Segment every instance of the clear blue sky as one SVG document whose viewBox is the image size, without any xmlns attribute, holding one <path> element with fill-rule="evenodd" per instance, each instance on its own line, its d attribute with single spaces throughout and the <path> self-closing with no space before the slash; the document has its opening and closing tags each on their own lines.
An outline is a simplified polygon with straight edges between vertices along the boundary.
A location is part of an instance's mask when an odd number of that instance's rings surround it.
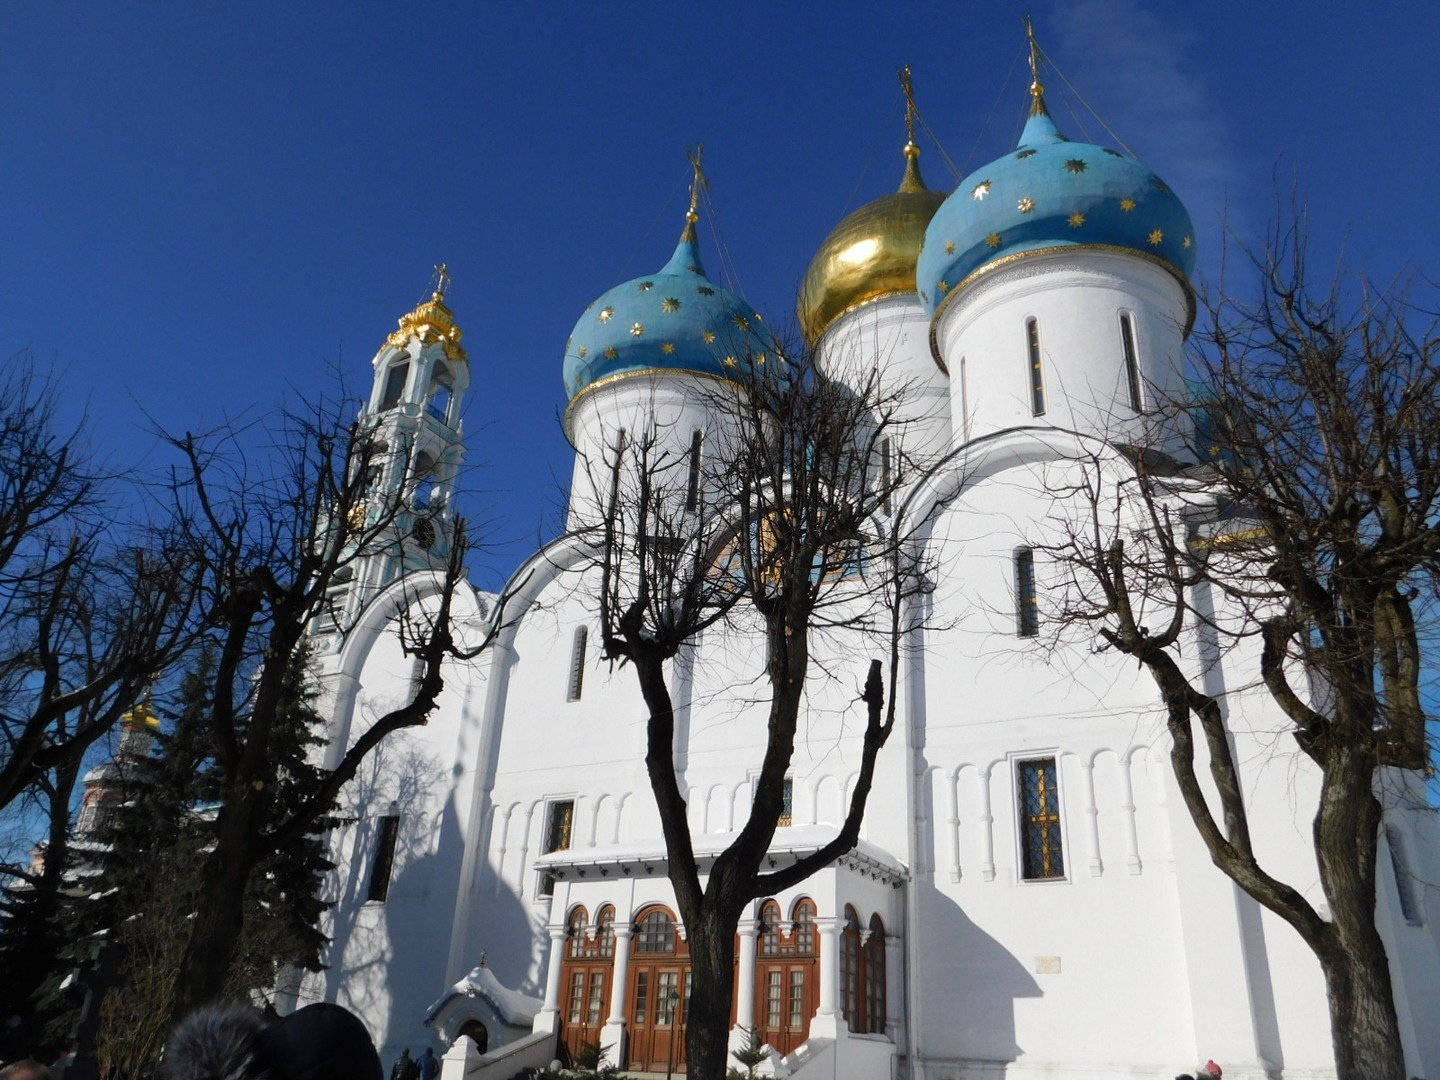
<svg viewBox="0 0 1440 1080">
<path fill-rule="evenodd" d="M 0 358 L 28 346 L 88 411 L 96 453 L 117 465 L 162 463 L 145 416 L 175 430 L 263 412 L 287 394 L 333 391 L 336 364 L 357 390 L 369 387 L 369 360 L 399 317 L 424 295 L 432 262 L 448 261 L 456 280 L 449 296 L 470 350 L 468 511 L 490 522 L 499 545 L 475 567 L 482 584 L 497 585 L 539 535 L 551 535 L 571 455 L 559 427 L 562 347 L 579 312 L 605 288 L 663 264 L 678 232 L 688 174 L 684 145 L 703 140 L 719 232 L 747 299 L 781 322 L 812 253 L 842 215 L 897 184 L 903 135 L 894 69 L 908 61 L 928 125 L 964 173 L 1012 147 L 1026 104 L 1019 3 L 434 4 L 220 4 L 16 3 L 0 8 Z M 1275 177 L 1299 177 L 1324 258 L 1340 251 L 1381 279 L 1440 250 L 1433 191 L 1440 171 L 1432 51 L 1440 35 L 1435 5 L 1081 0 L 1033 5 L 1042 45 L 1108 126 L 1178 191 L 1195 217 L 1203 270 L 1213 274 L 1224 212 L 1243 233 L 1261 228 L 1271 213 Z M 1069 135 L 1110 141 L 1060 77 L 1047 77 L 1053 113 Z M 928 137 L 922 164 L 931 187 L 955 184 Z M 701 235 L 712 276 L 722 268 L 709 225 Z"/>
</svg>

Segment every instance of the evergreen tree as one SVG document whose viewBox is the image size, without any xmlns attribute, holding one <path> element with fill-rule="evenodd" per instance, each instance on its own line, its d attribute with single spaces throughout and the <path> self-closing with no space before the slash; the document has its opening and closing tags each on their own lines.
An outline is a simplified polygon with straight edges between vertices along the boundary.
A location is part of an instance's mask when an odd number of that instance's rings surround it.
<svg viewBox="0 0 1440 1080">
<path fill-rule="evenodd" d="M 17 998 L 15 1012 L 34 1019 L 23 1034 L 27 1044 L 14 1052 L 67 1050 L 89 990 L 94 993 L 99 1057 L 118 1075 L 137 1075 L 156 1060 L 169 1025 L 186 938 L 203 893 L 205 858 L 213 839 L 225 777 L 214 759 L 211 690 L 216 663 L 212 652 L 201 652 L 175 692 L 171 722 L 154 735 L 154 753 L 120 754 L 112 764 L 123 795 L 65 868 L 65 885 L 40 931 L 0 936 L 0 950 L 21 948 L 37 975 Z M 244 929 L 227 978 L 227 992 L 238 997 L 270 989 L 291 964 L 318 972 L 326 939 L 317 925 L 327 905 L 318 895 L 323 876 L 331 869 L 322 836 L 312 832 L 273 849 L 261 861 L 245 892 Z M 270 779 L 265 782 L 263 826 L 288 819 L 313 792 L 321 771 L 313 758 L 324 740 L 322 722 L 314 707 L 316 693 L 307 678 L 308 655 L 302 650 L 287 670 L 283 704 L 267 745 Z M 17 918 L 37 922 L 38 890 L 29 887 L 6 898 L 5 925 Z M 327 829 L 330 819 L 320 819 L 317 830 Z"/>
</svg>

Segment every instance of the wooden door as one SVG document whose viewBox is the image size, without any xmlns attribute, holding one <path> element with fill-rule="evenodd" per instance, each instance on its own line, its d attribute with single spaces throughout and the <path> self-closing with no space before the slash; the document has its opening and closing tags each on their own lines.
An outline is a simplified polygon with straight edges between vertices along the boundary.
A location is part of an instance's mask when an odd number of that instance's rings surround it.
<svg viewBox="0 0 1440 1080">
<path fill-rule="evenodd" d="M 633 972 L 629 997 L 630 1028 L 627 1067 L 638 1072 L 685 1072 L 684 1030 L 690 983 L 690 968 L 673 963 L 669 964 L 644 964 L 637 966 Z"/>
<path fill-rule="evenodd" d="M 752 1019 L 762 1040 L 783 1055 L 791 1053 L 808 1039 L 809 1024 L 818 1004 L 817 944 L 814 926 L 815 909 L 814 902 L 805 897 L 794 905 L 791 919 L 783 919 L 778 905 L 772 900 L 763 905 L 761 914 L 762 932 L 757 942 L 755 1000 L 756 1016 Z"/>
<path fill-rule="evenodd" d="M 632 940 L 631 969 L 627 991 L 627 1052 L 624 1067 L 639 1072 L 683 1072 L 685 1067 L 684 1024 L 690 989 L 690 967 L 688 947 L 677 933 L 673 915 L 663 908 L 655 907 L 640 913 Z"/>
<path fill-rule="evenodd" d="M 585 1043 L 599 1043 L 609 994 L 610 969 L 609 965 L 567 963 L 564 968 L 563 977 L 565 999 L 562 1030 L 564 1041 L 573 1062 Z"/>
</svg>

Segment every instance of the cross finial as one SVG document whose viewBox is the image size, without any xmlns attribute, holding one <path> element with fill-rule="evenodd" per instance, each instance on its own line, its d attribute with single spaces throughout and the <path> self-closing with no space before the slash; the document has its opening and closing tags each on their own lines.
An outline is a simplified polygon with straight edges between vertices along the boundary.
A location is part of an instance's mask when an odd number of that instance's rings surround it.
<svg viewBox="0 0 1440 1080">
<path fill-rule="evenodd" d="M 1039 76 L 1039 68 L 1041 53 L 1034 31 L 1032 17 L 1028 13 L 1023 17 L 1029 48 L 1029 63 L 1032 79 L 1029 91 L 1032 97 L 1031 116 L 1048 115 L 1048 110 L 1044 101 L 1044 87 Z"/>
<path fill-rule="evenodd" d="M 442 301 L 449 289 L 452 281 L 447 264 L 443 262 L 435 265 L 433 278 L 434 284 L 432 291 L 435 299 Z"/>
<path fill-rule="evenodd" d="M 910 65 L 906 64 L 899 70 L 898 75 L 906 103 L 907 144 L 911 146 L 916 145 L 916 123 L 918 112 L 914 96 L 912 70 Z"/>
<path fill-rule="evenodd" d="M 698 143 L 693 150 L 687 149 L 687 155 L 693 169 L 693 177 L 690 192 L 689 208 L 687 212 L 687 221 L 692 225 L 698 221 L 698 208 L 701 190 L 708 185 L 708 179 L 705 175 L 702 167 L 703 153 L 703 145 Z"/>
</svg>

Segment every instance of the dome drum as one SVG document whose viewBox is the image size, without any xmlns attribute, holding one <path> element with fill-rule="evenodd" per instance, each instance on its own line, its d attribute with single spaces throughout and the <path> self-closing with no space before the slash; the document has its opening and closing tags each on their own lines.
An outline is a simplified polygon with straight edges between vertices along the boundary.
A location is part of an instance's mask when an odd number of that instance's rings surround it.
<svg viewBox="0 0 1440 1080">
<path fill-rule="evenodd" d="M 950 360 L 951 409 L 958 443 L 1013 428 L 1041 425 L 1076 431 L 1119 442 L 1133 442 L 1155 435 L 1156 405 L 1183 391 L 1183 333 L 1190 297 L 1167 268 L 1122 252 L 1066 247 L 1012 261 L 986 274 L 938 313 L 932 327 L 932 345 Z"/>
</svg>

